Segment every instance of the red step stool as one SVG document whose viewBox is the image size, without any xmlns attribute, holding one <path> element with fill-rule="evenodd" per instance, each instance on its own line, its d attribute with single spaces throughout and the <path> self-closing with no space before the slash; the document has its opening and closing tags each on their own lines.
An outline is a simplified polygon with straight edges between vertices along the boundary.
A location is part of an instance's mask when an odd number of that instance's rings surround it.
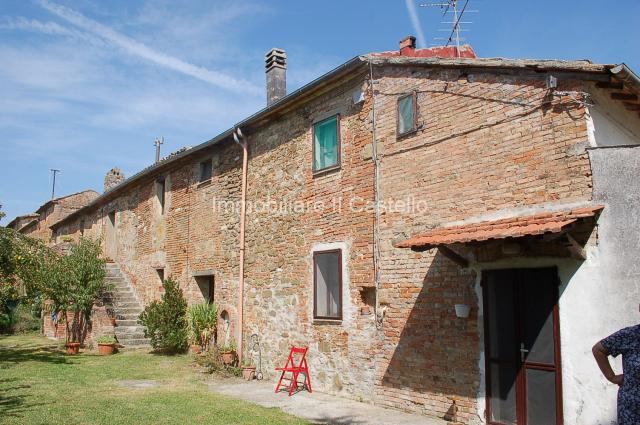
<svg viewBox="0 0 640 425">
<path fill-rule="evenodd" d="M 298 378 L 300 374 L 304 374 L 304 380 L 301 384 L 304 389 L 305 385 L 309 393 L 312 393 L 311 385 L 311 381 L 306 358 L 308 347 L 298 347 L 292 346 L 286 363 L 283 368 L 276 368 L 276 371 L 281 371 L 281 375 L 275 391 L 277 393 L 280 389 L 283 380 L 289 380 L 289 386 L 284 388 L 289 390 L 289 396 L 292 396 L 294 390 L 298 390 Z M 294 357 L 297 355 L 301 356 L 299 362 L 296 364 Z M 291 373 L 291 377 L 285 377 L 286 373 Z"/>
</svg>

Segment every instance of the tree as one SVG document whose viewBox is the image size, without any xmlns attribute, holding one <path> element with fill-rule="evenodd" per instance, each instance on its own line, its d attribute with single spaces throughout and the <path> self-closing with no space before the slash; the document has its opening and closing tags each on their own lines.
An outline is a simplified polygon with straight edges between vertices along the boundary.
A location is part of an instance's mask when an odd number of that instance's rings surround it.
<svg viewBox="0 0 640 425">
<path fill-rule="evenodd" d="M 66 328 L 66 334 L 67 342 L 83 342 L 86 336 L 91 317 L 93 307 L 110 288 L 105 279 L 105 261 L 100 258 L 101 252 L 100 242 L 81 237 L 80 242 L 72 243 L 68 255 L 58 255 L 54 264 L 47 260 L 43 261 L 44 274 L 48 276 L 49 282 L 42 282 L 39 278 L 41 285 L 41 292 L 44 299 L 50 301 L 50 309 L 64 319 Z"/>
<path fill-rule="evenodd" d="M 6 214 L 5 213 L 1 211 L 2 207 L 2 204 L 0 204 L 0 220 L 6 216 Z"/>
<path fill-rule="evenodd" d="M 23 235 L 11 229 L 0 227 L 0 330 L 6 331 L 12 323 L 11 312 L 19 301 L 33 301 L 37 299 L 38 286 L 47 279 L 43 263 L 54 262 L 47 260 L 54 254 L 41 242 Z"/>
</svg>

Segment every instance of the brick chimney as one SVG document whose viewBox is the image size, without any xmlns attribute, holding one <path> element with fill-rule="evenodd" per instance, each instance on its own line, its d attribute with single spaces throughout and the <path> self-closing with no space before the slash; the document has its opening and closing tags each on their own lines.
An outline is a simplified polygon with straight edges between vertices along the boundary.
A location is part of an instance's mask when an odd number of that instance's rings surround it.
<svg viewBox="0 0 640 425">
<path fill-rule="evenodd" d="M 266 79 L 267 97 L 267 107 L 285 96 L 286 96 L 286 53 L 283 49 L 273 48 L 265 56 Z"/>
<path fill-rule="evenodd" d="M 125 179 L 124 173 L 118 168 L 114 167 L 105 175 L 104 184 L 104 190 L 105 192 L 113 187 L 117 185 Z"/>
<path fill-rule="evenodd" d="M 413 56 L 416 48 L 416 38 L 413 36 L 407 36 L 399 42 L 400 51 L 400 55 L 407 56 Z"/>
</svg>

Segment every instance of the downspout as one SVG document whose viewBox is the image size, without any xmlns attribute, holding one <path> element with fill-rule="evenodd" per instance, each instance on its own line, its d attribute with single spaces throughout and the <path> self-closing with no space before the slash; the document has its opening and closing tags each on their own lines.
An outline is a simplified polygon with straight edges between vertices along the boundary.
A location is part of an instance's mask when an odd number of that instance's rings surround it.
<svg viewBox="0 0 640 425">
<path fill-rule="evenodd" d="M 246 189 L 247 179 L 248 157 L 248 145 L 240 129 L 237 127 L 233 134 L 234 141 L 243 149 L 242 169 L 240 214 L 239 221 L 240 225 L 239 246 L 239 252 L 238 305 L 237 353 L 238 357 L 238 361 L 241 365 L 243 353 L 243 311 L 244 289 L 244 268 L 245 246 L 245 226 L 246 204 Z"/>
<path fill-rule="evenodd" d="M 379 161 L 377 149 L 376 128 L 375 91 L 371 58 L 368 58 L 369 68 L 370 86 L 372 101 L 372 157 L 374 169 L 374 218 L 373 241 L 375 300 L 374 312 L 376 328 L 381 330 L 384 317 L 384 309 L 380 309 L 379 299 L 380 279 L 380 270 L 379 266 L 380 260 L 379 239 L 380 241 L 379 230 L 380 217 L 379 198 L 380 187 L 379 182 Z"/>
</svg>

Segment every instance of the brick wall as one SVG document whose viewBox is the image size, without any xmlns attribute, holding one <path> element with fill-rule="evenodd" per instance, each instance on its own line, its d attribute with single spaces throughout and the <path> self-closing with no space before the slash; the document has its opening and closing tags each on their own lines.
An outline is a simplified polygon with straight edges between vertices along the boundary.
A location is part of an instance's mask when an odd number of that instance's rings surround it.
<svg viewBox="0 0 640 425">
<path fill-rule="evenodd" d="M 434 250 L 418 253 L 393 247 L 393 242 L 432 227 L 504 209 L 513 209 L 545 203 L 587 200 L 591 198 L 590 166 L 585 150 L 587 135 L 583 106 L 564 97 L 549 98 L 543 80 L 537 76 L 466 73 L 456 70 L 419 70 L 407 68 L 376 69 L 377 135 L 384 148 L 381 161 L 381 199 L 393 207 L 398 200 L 425 206 L 426 210 L 385 211 L 381 216 L 381 301 L 388 305 L 384 328 L 384 344 L 376 360 L 377 401 L 384 404 L 449 418 L 457 405 L 457 419 L 465 423 L 478 423 L 476 399 L 480 382 L 480 343 L 475 272 L 462 269 Z M 398 95 L 417 90 L 418 132 L 404 137 L 396 137 L 396 104 Z M 453 307 L 457 302 L 474 306 L 469 319 L 457 319 Z M 582 82 L 563 80 L 562 90 L 582 90 Z"/>
<path fill-rule="evenodd" d="M 264 375 L 273 376 L 273 368 L 282 364 L 291 344 L 310 346 L 311 368 L 316 389 L 437 416 L 452 416 L 454 401 L 461 421 L 477 424 L 480 346 L 477 307 L 466 321 L 455 317 L 453 303 L 466 303 L 476 307 L 475 272 L 463 270 L 434 251 L 419 253 L 393 248 L 393 242 L 430 227 L 502 209 L 530 206 L 542 203 L 588 200 L 591 196 L 589 162 L 584 150 L 586 134 L 583 106 L 565 97 L 549 98 L 541 76 L 413 68 L 376 67 L 376 130 L 381 156 L 380 200 L 428 205 L 427 210 L 388 209 L 381 214 L 381 301 L 387 308 L 382 330 L 377 330 L 372 312 L 373 260 L 373 210 L 362 207 L 373 200 L 372 129 L 372 97 L 355 106 L 351 95 L 364 84 L 364 77 L 354 78 L 257 128 L 244 129 L 250 146 L 247 201 L 282 204 L 285 212 L 248 211 L 246 233 L 245 341 L 254 333 L 260 337 Z M 85 233 L 105 236 L 105 215 L 116 209 L 117 249 L 114 258 L 128 275 L 145 304 L 162 294 L 156 267 L 165 267 L 165 275 L 178 279 L 190 304 L 203 299 L 192 273 L 203 270 L 215 270 L 215 302 L 230 315 L 233 327 L 236 321 L 238 270 L 238 210 L 221 208 L 217 202 L 237 202 L 240 197 L 241 149 L 228 140 L 176 162 L 164 173 L 168 190 L 164 215 L 155 196 L 155 176 L 139 182 L 85 218 L 92 226 Z M 345 285 L 342 322 L 313 321 L 312 251 L 327 246 L 342 248 Z M 312 123 L 337 112 L 341 115 L 342 168 L 313 177 L 311 158 Z M 413 90 L 417 90 L 419 131 L 401 138 L 396 137 L 396 97 Z M 198 183 L 199 162 L 212 157 L 215 171 L 210 182 Z M 562 78 L 560 90 L 582 90 L 582 83 Z M 291 211 L 298 201 L 306 205 L 301 212 Z M 77 224 L 70 223 L 66 232 L 77 232 Z"/>
</svg>

